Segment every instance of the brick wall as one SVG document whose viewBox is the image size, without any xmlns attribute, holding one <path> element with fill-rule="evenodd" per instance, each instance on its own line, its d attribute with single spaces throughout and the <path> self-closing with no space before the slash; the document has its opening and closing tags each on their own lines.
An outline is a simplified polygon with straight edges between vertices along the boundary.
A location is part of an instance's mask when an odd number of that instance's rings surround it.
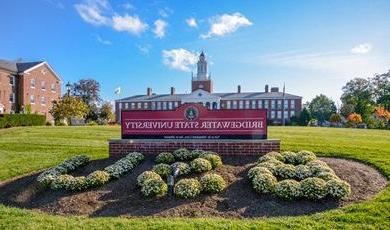
<svg viewBox="0 0 390 230">
<path fill-rule="evenodd" d="M 152 154 L 154 155 L 166 151 L 171 152 L 179 148 L 186 148 L 190 150 L 199 149 L 217 152 L 219 155 L 259 155 L 274 151 L 280 152 L 280 140 L 217 140 L 219 141 L 211 140 L 124 140 L 116 139 L 109 141 L 109 153 L 110 157 L 118 157 L 130 152 L 140 152 L 144 154 Z"/>
<path fill-rule="evenodd" d="M 0 102 L 4 107 L 4 111 L 2 112 L 6 113 L 15 112 L 16 108 L 16 98 L 17 96 L 16 91 L 16 87 L 10 84 L 10 78 L 12 75 L 11 73 L 5 70 L 0 70 Z M 15 93 L 15 103 L 11 103 L 10 100 L 10 94 L 13 94 L 11 93 Z M 17 80 L 15 76 L 15 85 Z"/>
</svg>

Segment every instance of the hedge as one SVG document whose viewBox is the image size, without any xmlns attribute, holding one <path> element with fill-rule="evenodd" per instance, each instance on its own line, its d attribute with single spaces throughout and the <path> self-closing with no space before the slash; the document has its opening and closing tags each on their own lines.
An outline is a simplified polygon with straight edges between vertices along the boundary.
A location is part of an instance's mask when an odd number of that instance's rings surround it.
<svg viewBox="0 0 390 230">
<path fill-rule="evenodd" d="M 5 114 L 1 116 L 0 117 L 0 128 L 7 128 L 21 126 L 41 126 L 45 125 L 46 121 L 46 116 L 37 114 Z"/>
</svg>

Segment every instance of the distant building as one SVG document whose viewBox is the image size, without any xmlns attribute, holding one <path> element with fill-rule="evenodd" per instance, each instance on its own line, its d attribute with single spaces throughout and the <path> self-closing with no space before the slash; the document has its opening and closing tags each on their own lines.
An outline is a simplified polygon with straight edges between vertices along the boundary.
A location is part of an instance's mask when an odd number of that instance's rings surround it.
<svg viewBox="0 0 390 230">
<path fill-rule="evenodd" d="M 7 113 L 23 113 L 27 107 L 31 107 L 31 112 L 45 115 L 48 120 L 53 120 L 49 112 L 52 106 L 52 101 L 60 98 L 61 94 L 61 79 L 47 62 L 42 61 L 34 62 L 15 62 L 3 60 L 0 60 L 0 114 Z"/>
<path fill-rule="evenodd" d="M 192 76 L 191 87 L 193 91 L 189 94 L 176 94 L 175 88 L 171 86 L 170 94 L 153 94 L 151 88 L 147 88 L 146 95 L 137 95 L 124 98 L 115 101 L 116 115 L 117 122 L 120 120 L 119 113 L 121 109 L 132 110 L 172 110 L 184 103 L 201 103 L 206 107 L 210 109 L 254 109 L 263 108 L 268 109 L 268 119 L 276 123 L 281 123 L 283 119 L 288 122 L 292 116 L 296 115 L 301 111 L 302 103 L 302 97 L 286 93 L 280 91 L 278 87 L 269 88 L 266 84 L 264 92 L 242 92 L 239 84 L 236 92 L 222 93 L 213 93 L 213 82 L 211 78 L 208 74 L 208 70 L 206 58 L 202 51 L 197 64 L 197 72 L 196 76 Z"/>
</svg>

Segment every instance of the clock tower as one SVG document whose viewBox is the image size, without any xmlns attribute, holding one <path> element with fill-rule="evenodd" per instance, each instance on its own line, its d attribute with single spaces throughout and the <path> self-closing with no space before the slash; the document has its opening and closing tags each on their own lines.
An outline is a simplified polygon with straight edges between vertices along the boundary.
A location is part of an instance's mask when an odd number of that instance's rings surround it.
<svg viewBox="0 0 390 230">
<path fill-rule="evenodd" d="M 205 55 L 202 50 L 202 52 L 199 57 L 199 59 L 197 63 L 197 72 L 196 77 L 192 76 L 192 92 L 196 90 L 201 89 L 206 91 L 210 93 L 212 93 L 213 87 L 212 81 L 209 76 L 208 73 L 207 61 L 206 60 Z"/>
</svg>

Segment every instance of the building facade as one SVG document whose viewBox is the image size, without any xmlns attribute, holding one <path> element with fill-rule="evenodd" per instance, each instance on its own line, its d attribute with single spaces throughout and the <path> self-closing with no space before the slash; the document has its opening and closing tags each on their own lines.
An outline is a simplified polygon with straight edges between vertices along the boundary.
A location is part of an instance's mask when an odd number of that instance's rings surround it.
<svg viewBox="0 0 390 230">
<path fill-rule="evenodd" d="M 200 103 L 209 109 L 221 109 L 225 110 L 234 109 L 267 109 L 267 118 L 274 123 L 282 123 L 283 119 L 288 123 L 293 115 L 298 115 L 302 107 L 302 97 L 286 93 L 280 91 L 278 87 L 273 87 L 269 89 L 269 85 L 265 85 L 264 92 L 242 92 L 239 84 L 236 92 L 222 93 L 213 93 L 213 82 L 211 78 L 208 74 L 208 70 L 206 58 L 202 51 L 197 64 L 197 72 L 196 76 L 192 76 L 191 83 L 192 92 L 189 94 L 176 94 L 175 88 L 171 86 L 170 94 L 153 94 L 151 88 L 147 88 L 146 95 L 137 95 L 120 99 L 115 101 L 116 115 L 116 120 L 120 122 L 120 112 L 122 109 L 129 110 L 173 110 L 182 104 L 187 103 Z"/>
<path fill-rule="evenodd" d="M 61 79 L 54 71 L 48 63 L 43 61 L 37 62 L 15 62 L 0 60 L 0 114 L 9 113 L 22 113 L 29 110 L 33 113 L 41 114 L 46 116 L 48 121 L 53 119 L 48 111 L 51 109 L 53 100 L 58 100 L 61 96 Z"/>
</svg>

